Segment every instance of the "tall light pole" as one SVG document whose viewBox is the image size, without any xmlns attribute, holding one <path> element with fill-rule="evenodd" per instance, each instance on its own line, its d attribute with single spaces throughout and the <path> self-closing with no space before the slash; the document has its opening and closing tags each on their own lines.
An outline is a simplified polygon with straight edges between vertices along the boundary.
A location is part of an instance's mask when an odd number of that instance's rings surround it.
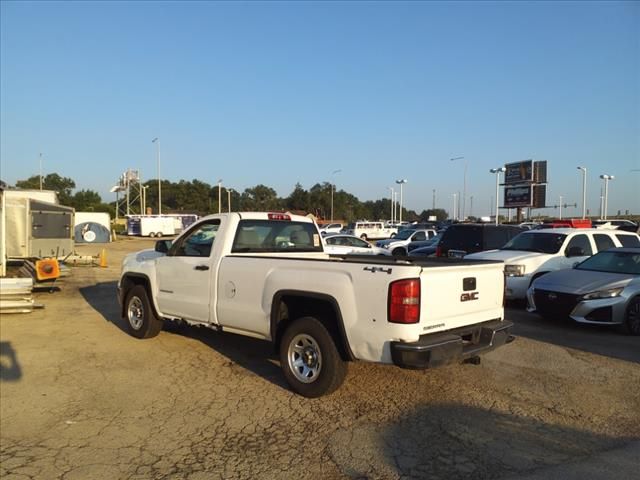
<svg viewBox="0 0 640 480">
<path fill-rule="evenodd" d="M 333 178 L 334 175 L 342 171 L 340 170 L 342 169 L 336 169 L 338 170 L 334 170 L 331 174 L 332 175 L 331 192 L 331 223 L 333 223 L 334 215 L 334 196 L 335 182 Z"/>
<path fill-rule="evenodd" d="M 219 210 L 218 212 L 220 215 L 221 211 L 221 193 L 222 179 L 218 179 L 218 183 L 217 181 L 218 187 L 218 204 Z"/>
<path fill-rule="evenodd" d="M 403 222 L 402 221 L 403 198 L 403 185 L 409 180 L 405 179 L 398 179 L 400 180 L 396 180 L 396 184 L 400 184 L 400 194 L 399 215 L 399 223 Z"/>
<path fill-rule="evenodd" d="M 453 193 L 453 207 L 452 218 L 453 220 L 457 220 L 457 193 Z"/>
<path fill-rule="evenodd" d="M 499 225 L 499 178 L 501 173 L 506 171 L 506 167 L 501 167 L 497 168 L 493 168 L 489 170 L 496 175 L 496 190 L 495 219 L 495 225 Z"/>
<path fill-rule="evenodd" d="M 582 166 L 578 166 L 577 169 L 582 171 L 583 186 L 582 187 L 582 219 L 586 219 L 586 186 L 587 168 Z"/>
<path fill-rule="evenodd" d="M 613 175 L 603 174 L 599 177 L 604 180 L 604 201 L 603 208 L 602 219 L 606 220 L 607 218 L 608 200 L 608 182 L 616 178 Z"/>
<path fill-rule="evenodd" d="M 436 206 L 436 189 L 433 189 L 433 193 L 432 208 L 435 212 Z"/>
<path fill-rule="evenodd" d="M 235 191 L 234 190 L 230 188 L 228 190 L 227 188 L 228 206 L 228 211 L 230 214 L 231 210 L 231 192 Z"/>
<path fill-rule="evenodd" d="M 466 194 L 466 189 L 467 167 L 467 161 L 464 156 L 458 156 L 460 157 L 455 157 L 450 159 L 450 161 L 453 161 L 460 160 L 464 159 L 464 169 L 463 184 L 462 203 L 461 201 L 462 207 L 462 213 L 461 218 L 463 222 L 465 220 Z"/>
<path fill-rule="evenodd" d="M 562 220 L 562 205 L 563 197 L 561 194 L 559 197 L 560 202 L 559 203 L 559 220 Z"/>
<path fill-rule="evenodd" d="M 392 187 L 388 187 L 389 191 L 390 189 L 391 209 L 390 214 L 391 216 L 390 220 L 393 225 L 395 223 L 394 208 L 395 192 Z"/>
<path fill-rule="evenodd" d="M 158 215 L 161 215 L 162 211 L 161 210 L 161 187 L 160 164 L 160 145 L 159 138 L 157 137 L 152 140 L 152 143 L 155 143 L 157 148 L 157 160 L 158 182 Z"/>
<path fill-rule="evenodd" d="M 43 185 L 42 166 L 42 153 L 40 153 L 39 156 L 39 185 L 41 192 L 43 189 Z"/>
</svg>

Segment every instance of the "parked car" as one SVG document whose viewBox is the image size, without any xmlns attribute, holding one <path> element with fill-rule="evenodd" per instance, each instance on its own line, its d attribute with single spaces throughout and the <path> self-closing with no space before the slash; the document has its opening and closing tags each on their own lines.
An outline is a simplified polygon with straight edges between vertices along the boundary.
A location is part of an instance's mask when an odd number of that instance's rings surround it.
<svg viewBox="0 0 640 480">
<path fill-rule="evenodd" d="M 412 242 L 408 247 L 409 252 L 408 255 L 412 257 L 425 257 L 435 255 L 443 234 L 439 234 L 429 240 L 424 242 Z M 412 247 L 415 243 L 417 246 Z"/>
<path fill-rule="evenodd" d="M 638 224 L 629 220 L 623 219 L 613 219 L 609 220 L 594 220 L 592 223 L 594 228 L 601 228 L 620 229 L 620 227 L 624 227 L 623 229 L 627 231 L 631 231 L 635 232 L 638 228 Z"/>
<path fill-rule="evenodd" d="M 376 242 L 376 246 L 385 249 L 395 256 L 407 256 L 407 245 L 413 241 L 421 241 L 426 240 L 429 238 L 433 238 L 437 234 L 436 230 L 430 229 L 424 229 L 416 230 L 408 228 L 400 231 L 393 238 Z"/>
<path fill-rule="evenodd" d="M 510 225 L 476 224 L 465 224 L 460 223 L 451 225 L 442 233 L 442 238 L 438 245 L 436 255 L 440 257 L 461 257 L 467 254 L 482 251 L 496 249 L 501 247 L 518 234 L 522 233 L 525 229 L 518 226 Z"/>
<path fill-rule="evenodd" d="M 368 221 L 359 221 L 351 223 L 344 229 L 342 233 L 356 236 L 364 240 L 371 240 L 391 238 L 397 234 L 397 228 L 385 226 L 383 222 Z"/>
<path fill-rule="evenodd" d="M 426 240 L 418 241 L 411 241 L 407 246 L 407 250 L 409 254 L 413 251 L 425 247 L 431 247 L 435 248 L 442 236 L 442 233 L 437 233 L 436 235 Z"/>
<path fill-rule="evenodd" d="M 391 255 L 391 251 L 374 246 L 368 242 L 352 235 L 342 234 L 328 234 L 323 238 L 325 246 L 324 251 L 330 254 L 337 254 L 341 255 L 348 254 L 385 255 Z"/>
<path fill-rule="evenodd" d="M 318 227 L 321 235 L 326 235 L 330 233 L 340 233 L 344 226 L 340 223 L 331 223 L 327 224 L 324 224 Z"/>
<path fill-rule="evenodd" d="M 509 299 L 525 299 L 527 290 L 535 279 L 549 272 L 572 267 L 595 253 L 615 247 L 640 247 L 640 237 L 633 233 L 615 230 L 572 228 L 556 228 L 552 229 L 530 230 L 522 233 L 511 240 L 501 249 L 468 255 L 468 259 L 501 260 L 505 263 L 506 286 L 505 297 Z"/>
<path fill-rule="evenodd" d="M 523 222 L 519 224 L 520 227 L 528 229 L 532 229 L 537 228 L 540 224 L 540 222 Z"/>
<path fill-rule="evenodd" d="M 640 248 L 613 248 L 593 255 L 573 268 L 549 273 L 535 280 L 527 292 L 528 310 L 549 318 L 558 319 L 569 317 L 579 323 L 607 325 L 619 325 L 630 335 L 640 335 Z"/>
</svg>

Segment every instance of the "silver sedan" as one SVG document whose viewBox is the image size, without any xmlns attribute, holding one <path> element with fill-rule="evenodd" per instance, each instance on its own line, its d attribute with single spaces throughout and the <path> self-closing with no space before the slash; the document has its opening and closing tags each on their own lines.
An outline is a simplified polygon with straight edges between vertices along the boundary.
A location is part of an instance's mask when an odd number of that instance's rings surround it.
<svg viewBox="0 0 640 480">
<path fill-rule="evenodd" d="M 373 246 L 373 245 L 355 236 L 346 234 L 327 234 L 323 239 L 325 253 L 342 255 L 349 254 L 380 255 L 390 256 L 392 253 L 385 249 Z"/>
<path fill-rule="evenodd" d="M 563 318 L 568 317 L 580 323 L 621 326 L 625 332 L 634 335 L 640 335 L 640 248 L 613 248 L 596 254 L 572 268 L 548 273 L 535 280 L 527 292 L 528 310 L 550 318 Z"/>
</svg>

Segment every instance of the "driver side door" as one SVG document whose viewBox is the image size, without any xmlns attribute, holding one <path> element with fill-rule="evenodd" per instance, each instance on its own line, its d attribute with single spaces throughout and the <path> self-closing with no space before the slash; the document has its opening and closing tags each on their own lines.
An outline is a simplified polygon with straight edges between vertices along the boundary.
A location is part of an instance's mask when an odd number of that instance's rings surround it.
<svg viewBox="0 0 640 480">
<path fill-rule="evenodd" d="M 184 236 L 180 238 L 171 247 L 166 256 L 158 258 L 156 265 L 157 287 L 158 291 L 156 296 L 159 309 L 165 315 L 202 323 L 209 323 L 210 315 L 212 275 L 216 274 L 212 270 L 213 263 L 211 257 L 212 248 L 220 223 L 219 218 L 200 223 L 195 226 Z"/>
</svg>

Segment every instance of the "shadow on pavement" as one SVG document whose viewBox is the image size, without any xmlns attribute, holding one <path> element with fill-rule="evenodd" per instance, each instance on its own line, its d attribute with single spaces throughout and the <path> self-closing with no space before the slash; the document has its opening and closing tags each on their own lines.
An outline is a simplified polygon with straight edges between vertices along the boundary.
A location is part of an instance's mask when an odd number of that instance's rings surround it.
<svg viewBox="0 0 640 480">
<path fill-rule="evenodd" d="M 640 337 L 627 335 L 618 332 L 615 327 L 579 324 L 569 319 L 547 319 L 527 312 L 521 308 L 506 308 L 505 317 L 509 320 L 513 321 L 515 325 L 512 334 L 543 342 L 636 363 L 640 363 Z"/>
<path fill-rule="evenodd" d="M 166 320 L 164 329 L 165 333 L 178 335 L 198 340 L 227 358 L 232 362 L 258 375 L 276 385 L 283 388 L 288 389 L 278 364 L 272 345 L 268 342 L 239 335 L 216 332 L 210 329 L 186 325 L 177 325 Z M 117 281 L 99 283 L 91 286 L 80 288 L 80 293 L 90 306 L 100 313 L 105 320 L 111 323 L 128 335 L 124 320 L 121 318 L 116 293 Z"/>
<path fill-rule="evenodd" d="M 330 442 L 331 456 L 343 473 L 353 478 L 454 479 L 493 479 L 523 475 L 552 466 L 583 461 L 594 454 L 620 447 L 635 439 L 626 437 L 617 438 L 511 414 L 467 406 L 445 404 L 420 407 L 407 413 L 389 425 L 368 422 L 356 425 L 351 431 L 337 431 Z M 619 475 L 610 478 L 627 478 L 622 471 Z"/>
<path fill-rule="evenodd" d="M 20 380 L 22 376 L 22 370 L 15 351 L 11 345 L 11 342 L 0 342 L 0 381 L 16 382 Z"/>
</svg>

